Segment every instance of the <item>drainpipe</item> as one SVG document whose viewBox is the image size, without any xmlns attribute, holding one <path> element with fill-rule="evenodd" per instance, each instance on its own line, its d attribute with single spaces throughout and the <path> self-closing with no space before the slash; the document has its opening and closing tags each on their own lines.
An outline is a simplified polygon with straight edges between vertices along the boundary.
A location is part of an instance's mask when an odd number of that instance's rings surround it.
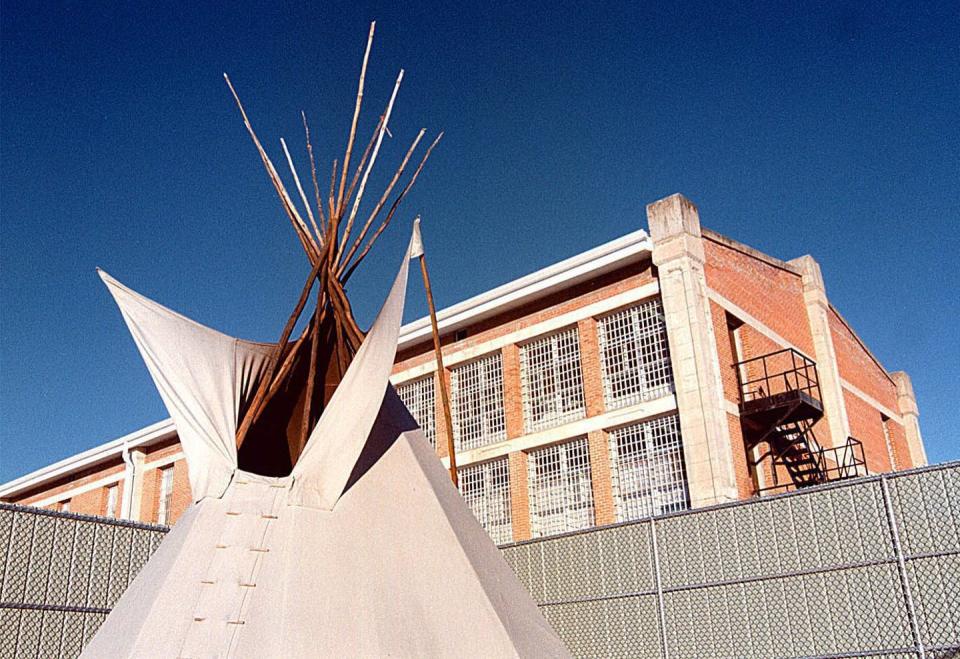
<svg viewBox="0 0 960 659">
<path fill-rule="evenodd" d="M 135 467 L 134 462 L 129 450 L 129 446 L 124 441 L 122 452 L 122 458 L 125 464 L 124 479 L 124 485 L 122 494 L 121 511 L 121 519 L 131 519 L 131 513 L 135 473 Z"/>
</svg>

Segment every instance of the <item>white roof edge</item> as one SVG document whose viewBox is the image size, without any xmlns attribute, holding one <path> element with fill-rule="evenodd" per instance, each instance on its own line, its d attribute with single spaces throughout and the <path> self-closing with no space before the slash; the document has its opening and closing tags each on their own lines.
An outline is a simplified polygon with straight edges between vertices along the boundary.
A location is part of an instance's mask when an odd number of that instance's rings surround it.
<svg viewBox="0 0 960 659">
<path fill-rule="evenodd" d="M 652 250 L 652 244 L 646 231 L 638 230 L 613 240 L 441 310 L 437 314 L 438 326 L 441 332 L 454 330 L 559 290 L 573 285 L 588 278 L 611 271 Z M 397 350 L 401 350 L 430 336 L 431 332 L 429 317 L 422 317 L 401 327 Z"/>
<path fill-rule="evenodd" d="M 640 229 L 443 309 L 437 313 L 440 331 L 449 331 L 516 307 L 522 304 L 622 266 L 652 249 L 652 244 L 646 231 Z M 133 448 L 150 444 L 176 433 L 173 421 L 168 418 L 42 468 L 0 485 L 0 497 L 8 497 L 121 454 L 124 447 Z M 401 327 L 398 343 L 398 350 L 429 337 L 431 331 L 428 317 L 423 317 Z"/>
<path fill-rule="evenodd" d="M 8 497 L 41 484 L 103 461 L 117 455 L 121 455 L 125 446 L 129 449 L 150 444 L 167 438 L 176 432 L 172 419 L 168 418 L 132 432 L 119 438 L 107 442 L 75 455 L 69 457 L 8 482 L 0 485 L 0 497 Z"/>
</svg>

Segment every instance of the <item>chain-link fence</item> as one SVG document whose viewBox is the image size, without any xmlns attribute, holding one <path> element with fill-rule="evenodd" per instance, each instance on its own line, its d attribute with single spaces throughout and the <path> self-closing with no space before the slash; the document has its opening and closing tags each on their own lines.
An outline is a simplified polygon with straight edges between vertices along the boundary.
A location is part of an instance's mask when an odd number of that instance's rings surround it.
<svg viewBox="0 0 960 659">
<path fill-rule="evenodd" d="M 823 657 L 878 656 L 924 658 L 960 657 L 960 462 L 886 476 L 875 476 L 783 495 L 503 546 L 505 557 L 575 655 L 595 657 Z M 164 528 L 0 505 L 0 657 L 75 657 L 127 585 L 162 539 Z"/>
<path fill-rule="evenodd" d="M 164 536 L 165 528 L 94 517 L 0 504 L 0 654 L 0 658 L 31 658 L 76 657 L 85 643 L 91 638 L 129 582 L 147 561 Z"/>
<path fill-rule="evenodd" d="M 955 463 L 895 475 L 870 477 L 779 496 L 664 516 L 648 520 L 503 547 L 503 554 L 536 599 L 549 621 L 576 655 L 596 657 L 836 657 L 841 656 L 960 657 L 960 464 Z"/>
</svg>

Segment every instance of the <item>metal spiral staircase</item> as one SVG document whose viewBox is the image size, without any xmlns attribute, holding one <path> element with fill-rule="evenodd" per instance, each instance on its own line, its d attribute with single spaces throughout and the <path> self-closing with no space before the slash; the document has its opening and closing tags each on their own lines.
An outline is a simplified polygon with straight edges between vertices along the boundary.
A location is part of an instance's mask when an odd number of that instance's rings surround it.
<svg viewBox="0 0 960 659">
<path fill-rule="evenodd" d="M 819 445 L 813 427 L 823 416 L 819 381 L 815 362 L 793 349 L 785 349 L 735 363 L 740 395 L 739 409 L 748 462 L 753 472 L 759 493 L 796 489 L 866 474 L 862 442 L 848 437 L 844 445 L 826 448 Z M 772 483 L 761 485 L 761 473 L 769 477 Z"/>
</svg>

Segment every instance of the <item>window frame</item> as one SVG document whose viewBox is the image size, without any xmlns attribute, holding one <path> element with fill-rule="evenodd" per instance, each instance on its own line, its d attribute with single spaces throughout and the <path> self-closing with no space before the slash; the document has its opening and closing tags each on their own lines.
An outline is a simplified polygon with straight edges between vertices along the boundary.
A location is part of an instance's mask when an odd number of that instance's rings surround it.
<svg viewBox="0 0 960 659">
<path fill-rule="evenodd" d="M 593 494 L 593 482 L 588 439 L 585 435 L 554 444 L 528 451 L 528 493 L 530 505 L 530 524 L 532 537 L 544 537 L 561 533 L 589 528 L 596 526 L 596 506 Z"/>
<path fill-rule="evenodd" d="M 506 420 L 503 363 L 502 351 L 498 350 L 450 368 L 450 378 L 451 410 L 455 449 L 459 452 L 493 444 L 506 439 Z M 465 433 L 465 428 L 469 428 L 469 433 Z"/>
<path fill-rule="evenodd" d="M 670 395 L 675 389 L 665 318 L 661 298 L 655 297 L 597 318 L 597 335 L 605 409 L 617 409 Z"/>
<path fill-rule="evenodd" d="M 505 456 L 493 460 L 469 465 L 458 470 L 458 489 L 464 499 L 478 521 L 494 542 L 498 545 L 513 542 L 513 522 L 509 457 Z"/>
<path fill-rule="evenodd" d="M 538 337 L 519 346 L 520 360 L 521 392 L 525 433 L 531 433 L 559 426 L 586 417 L 586 399 L 579 329 L 577 324 L 559 331 Z"/>
</svg>

